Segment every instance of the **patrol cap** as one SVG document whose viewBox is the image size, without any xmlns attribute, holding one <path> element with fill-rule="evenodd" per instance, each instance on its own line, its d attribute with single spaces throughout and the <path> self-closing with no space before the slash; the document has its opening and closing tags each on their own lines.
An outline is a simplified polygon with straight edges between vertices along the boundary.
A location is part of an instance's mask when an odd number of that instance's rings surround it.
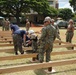
<svg viewBox="0 0 76 75">
<path fill-rule="evenodd" d="M 73 20 L 71 19 L 70 18 L 69 23 L 72 22 L 73 24 Z"/>
<path fill-rule="evenodd" d="M 34 32 L 34 30 L 29 30 L 28 32 L 29 34 L 33 34 Z"/>
<path fill-rule="evenodd" d="M 51 21 L 51 19 L 48 15 L 46 18 L 45 16 L 44 22 L 47 21 Z"/>
</svg>

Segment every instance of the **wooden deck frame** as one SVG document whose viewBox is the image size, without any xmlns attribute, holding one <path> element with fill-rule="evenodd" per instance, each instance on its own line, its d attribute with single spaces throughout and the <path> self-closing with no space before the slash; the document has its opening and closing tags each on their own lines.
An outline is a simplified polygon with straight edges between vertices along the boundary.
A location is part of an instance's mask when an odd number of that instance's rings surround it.
<svg viewBox="0 0 76 75">
<path fill-rule="evenodd" d="M 60 45 L 54 46 L 54 48 L 58 48 L 67 47 L 74 47 L 76 45 L 74 44 L 63 44 L 65 45 Z M 13 46 L 13 44 L 0 44 L 0 47 L 11 46 Z"/>
<path fill-rule="evenodd" d="M 0 43 L 2 43 L 13 42 L 13 41 L 12 37 L 7 37 L 5 38 L 0 38 Z M 59 40 L 55 40 L 54 43 L 61 43 L 63 42 Z"/>
<path fill-rule="evenodd" d="M 32 53 L 34 54 L 29 54 L 17 55 L 10 56 L 0 57 L 0 61 L 11 60 L 19 59 L 26 58 L 32 58 L 36 57 L 38 53 Z M 56 52 L 52 52 L 51 54 L 52 56 L 59 55 L 69 54 L 73 54 L 76 53 L 76 50 L 69 50 L 71 51 L 66 51 Z"/>
<path fill-rule="evenodd" d="M 26 65 L 22 65 L 16 66 L 5 68 L 0 68 L 0 74 L 10 73 L 23 71 L 32 70 L 44 68 L 52 67 L 57 66 L 68 65 L 72 64 L 76 64 L 76 59 L 67 59 L 65 60 L 61 60 L 48 62 L 40 63 L 35 63 Z"/>
<path fill-rule="evenodd" d="M 57 45 L 59 46 L 54 46 L 54 48 L 61 48 L 72 47 L 76 47 L 76 45 Z M 14 48 L 9 48 L 11 49 L 0 49 L 0 52 L 14 52 Z M 32 50 L 32 47 L 25 47 L 23 48 L 25 52 L 27 50 Z M 14 45 L 12 44 L 3 44 L 5 45 L 0 45 L 1 47 L 12 46 Z"/>
<path fill-rule="evenodd" d="M 5 49 L 0 49 L 0 52 L 14 52 L 14 48 L 9 48 L 11 49 L 7 48 Z M 29 50 L 33 50 L 32 49 L 30 46 L 28 50 L 28 48 L 29 47 L 24 47 L 23 49 L 24 51 Z"/>
</svg>

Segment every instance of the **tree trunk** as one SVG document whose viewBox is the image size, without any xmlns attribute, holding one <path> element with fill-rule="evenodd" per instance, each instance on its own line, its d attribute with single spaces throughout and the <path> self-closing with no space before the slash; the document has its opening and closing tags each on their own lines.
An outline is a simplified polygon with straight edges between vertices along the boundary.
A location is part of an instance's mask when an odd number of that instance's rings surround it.
<svg viewBox="0 0 76 75">
<path fill-rule="evenodd" d="M 17 24 L 20 24 L 20 21 L 19 16 L 16 16 Z"/>
</svg>

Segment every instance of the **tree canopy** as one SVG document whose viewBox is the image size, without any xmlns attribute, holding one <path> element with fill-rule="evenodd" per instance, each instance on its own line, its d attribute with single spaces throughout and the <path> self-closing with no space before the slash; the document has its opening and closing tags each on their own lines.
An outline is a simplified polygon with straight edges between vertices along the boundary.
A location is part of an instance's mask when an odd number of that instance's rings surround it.
<svg viewBox="0 0 76 75">
<path fill-rule="evenodd" d="M 68 20 L 68 19 L 72 18 L 73 14 L 71 9 L 67 8 L 63 8 L 65 9 L 59 9 L 59 11 L 58 16 L 64 19 L 64 20 Z"/>
<path fill-rule="evenodd" d="M 69 0 L 70 6 L 73 7 L 74 12 L 76 12 L 76 0 Z"/>
<path fill-rule="evenodd" d="M 46 15 L 47 13 L 47 15 L 51 13 L 50 9 L 49 11 L 50 7 L 47 0 L 0 0 L 0 11 L 1 9 L 0 13 L 5 13 L 9 15 L 10 14 L 16 17 L 16 18 L 19 23 L 19 18 L 22 14 L 24 12 L 28 12 L 26 13 L 30 12 L 30 8 L 31 9 L 35 11 L 39 14 L 43 14 Z M 45 12 L 45 13 L 44 14 L 44 12 Z"/>
</svg>

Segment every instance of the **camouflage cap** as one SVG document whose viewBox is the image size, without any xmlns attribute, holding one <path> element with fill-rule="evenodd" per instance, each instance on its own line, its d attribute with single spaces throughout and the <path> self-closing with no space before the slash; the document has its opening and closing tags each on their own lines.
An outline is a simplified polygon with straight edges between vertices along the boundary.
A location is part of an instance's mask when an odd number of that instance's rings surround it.
<svg viewBox="0 0 76 75">
<path fill-rule="evenodd" d="M 48 15 L 46 18 L 45 16 L 44 22 L 47 21 L 51 21 L 51 19 Z"/>
</svg>

